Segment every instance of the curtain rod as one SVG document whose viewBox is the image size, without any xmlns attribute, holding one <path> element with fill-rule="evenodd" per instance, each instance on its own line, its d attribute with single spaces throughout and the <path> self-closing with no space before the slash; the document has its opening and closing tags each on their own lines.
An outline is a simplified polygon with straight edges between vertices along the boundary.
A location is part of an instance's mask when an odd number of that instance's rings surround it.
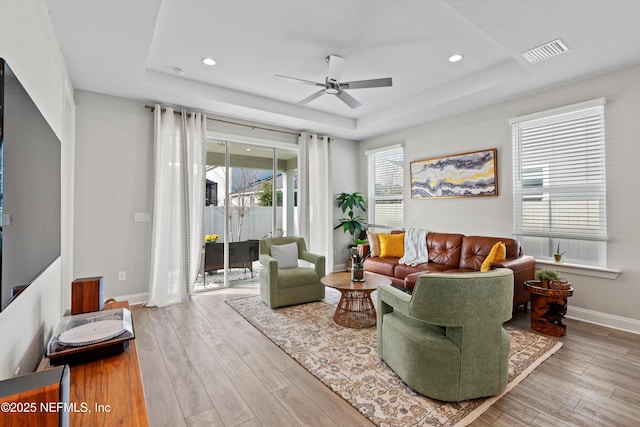
<svg viewBox="0 0 640 427">
<path fill-rule="evenodd" d="M 298 136 L 302 135 L 298 132 L 295 132 L 280 130 L 264 127 L 235 122 L 233 121 L 225 120 L 209 117 L 207 117 L 207 120 L 217 121 L 217 122 L 239 126 L 248 127 L 255 130 L 255 129 L 286 134 Z M 146 105 L 144 106 L 154 112 L 155 106 Z M 178 114 L 180 113 L 174 110 L 174 114 Z M 162 106 L 163 113 L 166 109 Z"/>
</svg>

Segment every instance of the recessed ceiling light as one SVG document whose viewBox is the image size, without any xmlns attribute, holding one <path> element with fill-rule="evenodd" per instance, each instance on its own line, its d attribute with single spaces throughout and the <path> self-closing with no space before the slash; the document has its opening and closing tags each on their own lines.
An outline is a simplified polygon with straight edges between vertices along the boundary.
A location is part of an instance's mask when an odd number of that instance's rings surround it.
<svg viewBox="0 0 640 427">
<path fill-rule="evenodd" d="M 251 152 L 251 148 L 246 148 L 245 151 L 249 152 L 250 150 Z"/>
<path fill-rule="evenodd" d="M 216 61 L 214 59 L 207 57 L 203 58 L 202 57 L 202 62 L 206 65 L 212 66 L 216 64 Z"/>
<path fill-rule="evenodd" d="M 462 60 L 463 56 L 464 55 L 458 54 L 453 54 L 448 58 L 449 62 L 457 62 L 461 60 Z"/>
</svg>

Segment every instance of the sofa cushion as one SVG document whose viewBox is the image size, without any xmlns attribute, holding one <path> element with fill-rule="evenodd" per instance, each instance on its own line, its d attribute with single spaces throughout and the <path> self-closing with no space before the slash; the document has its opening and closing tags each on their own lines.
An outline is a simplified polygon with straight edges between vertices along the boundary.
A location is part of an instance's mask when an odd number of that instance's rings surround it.
<svg viewBox="0 0 640 427">
<path fill-rule="evenodd" d="M 380 245 L 380 257 L 395 257 L 399 258 L 403 256 L 404 252 L 404 232 L 399 234 L 379 234 L 378 237 Z"/>
<path fill-rule="evenodd" d="M 392 257 L 386 258 L 376 257 L 374 258 L 369 258 L 365 260 L 364 265 L 366 271 L 386 275 L 384 276 L 394 277 L 394 268 L 398 263 L 399 257 Z"/>
<path fill-rule="evenodd" d="M 320 278 L 317 273 L 313 268 L 301 267 L 296 267 L 294 268 L 289 268 L 279 271 L 278 276 L 278 283 L 280 288 L 290 288 L 318 283 L 320 282 Z"/>
<path fill-rule="evenodd" d="M 500 238 L 480 236 L 465 236 L 462 241 L 462 245 L 460 259 L 459 268 L 480 271 L 483 262 L 489 254 L 493 246 L 497 243 L 501 241 L 506 245 L 506 259 L 519 256 L 519 243 L 513 239 L 507 238 Z"/>
<path fill-rule="evenodd" d="M 402 264 L 398 264 L 394 269 L 394 277 L 404 279 L 407 275 L 419 272 L 429 271 L 429 263 L 422 263 L 415 266 L 408 265 Z"/>
<path fill-rule="evenodd" d="M 430 273 L 431 272 L 446 272 L 450 271 L 450 267 L 440 264 L 430 263 L 420 264 L 421 269 L 420 271 L 409 274 L 406 275 L 404 279 L 404 286 L 408 292 L 412 293 L 414 288 L 417 280 L 421 275 Z"/>
<path fill-rule="evenodd" d="M 459 266 L 462 242 L 464 235 L 460 234 L 439 233 L 431 232 L 427 234 L 427 247 L 430 262 L 447 266 L 451 268 L 456 268 Z"/>
</svg>

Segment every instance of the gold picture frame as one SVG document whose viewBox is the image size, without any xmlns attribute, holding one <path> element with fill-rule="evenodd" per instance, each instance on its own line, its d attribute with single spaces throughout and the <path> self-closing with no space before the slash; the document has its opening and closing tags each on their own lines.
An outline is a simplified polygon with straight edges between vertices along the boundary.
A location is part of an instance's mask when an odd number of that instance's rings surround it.
<svg viewBox="0 0 640 427">
<path fill-rule="evenodd" d="M 498 196 L 497 155 L 497 148 L 488 149 L 410 162 L 411 199 L 451 198 L 466 197 L 485 197 Z"/>
</svg>

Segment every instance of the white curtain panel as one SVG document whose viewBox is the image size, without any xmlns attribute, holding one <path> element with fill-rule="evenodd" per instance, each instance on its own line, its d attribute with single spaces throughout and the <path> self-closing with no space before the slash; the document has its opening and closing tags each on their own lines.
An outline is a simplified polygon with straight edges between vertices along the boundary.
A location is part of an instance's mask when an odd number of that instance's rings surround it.
<svg viewBox="0 0 640 427">
<path fill-rule="evenodd" d="M 299 138 L 298 144 L 299 148 L 299 183 L 299 223 L 300 235 L 305 238 L 309 251 L 326 256 L 327 273 L 333 269 L 333 199 L 331 173 L 331 138 L 324 136 L 320 136 L 303 132 Z"/>
<path fill-rule="evenodd" d="M 206 115 L 199 113 L 187 113 L 184 109 L 177 115 L 173 108 L 156 105 L 154 110 L 155 116 L 155 148 L 153 192 L 153 221 L 149 295 L 147 306 L 156 306 L 161 307 L 186 301 L 189 297 L 200 269 L 203 239 L 205 176 L 205 145 Z"/>
<path fill-rule="evenodd" d="M 307 245 L 309 247 L 309 201 L 309 160 L 308 149 L 309 149 L 307 140 L 310 139 L 310 133 L 302 132 L 298 139 L 298 221 L 299 237 L 304 238 Z"/>
</svg>

